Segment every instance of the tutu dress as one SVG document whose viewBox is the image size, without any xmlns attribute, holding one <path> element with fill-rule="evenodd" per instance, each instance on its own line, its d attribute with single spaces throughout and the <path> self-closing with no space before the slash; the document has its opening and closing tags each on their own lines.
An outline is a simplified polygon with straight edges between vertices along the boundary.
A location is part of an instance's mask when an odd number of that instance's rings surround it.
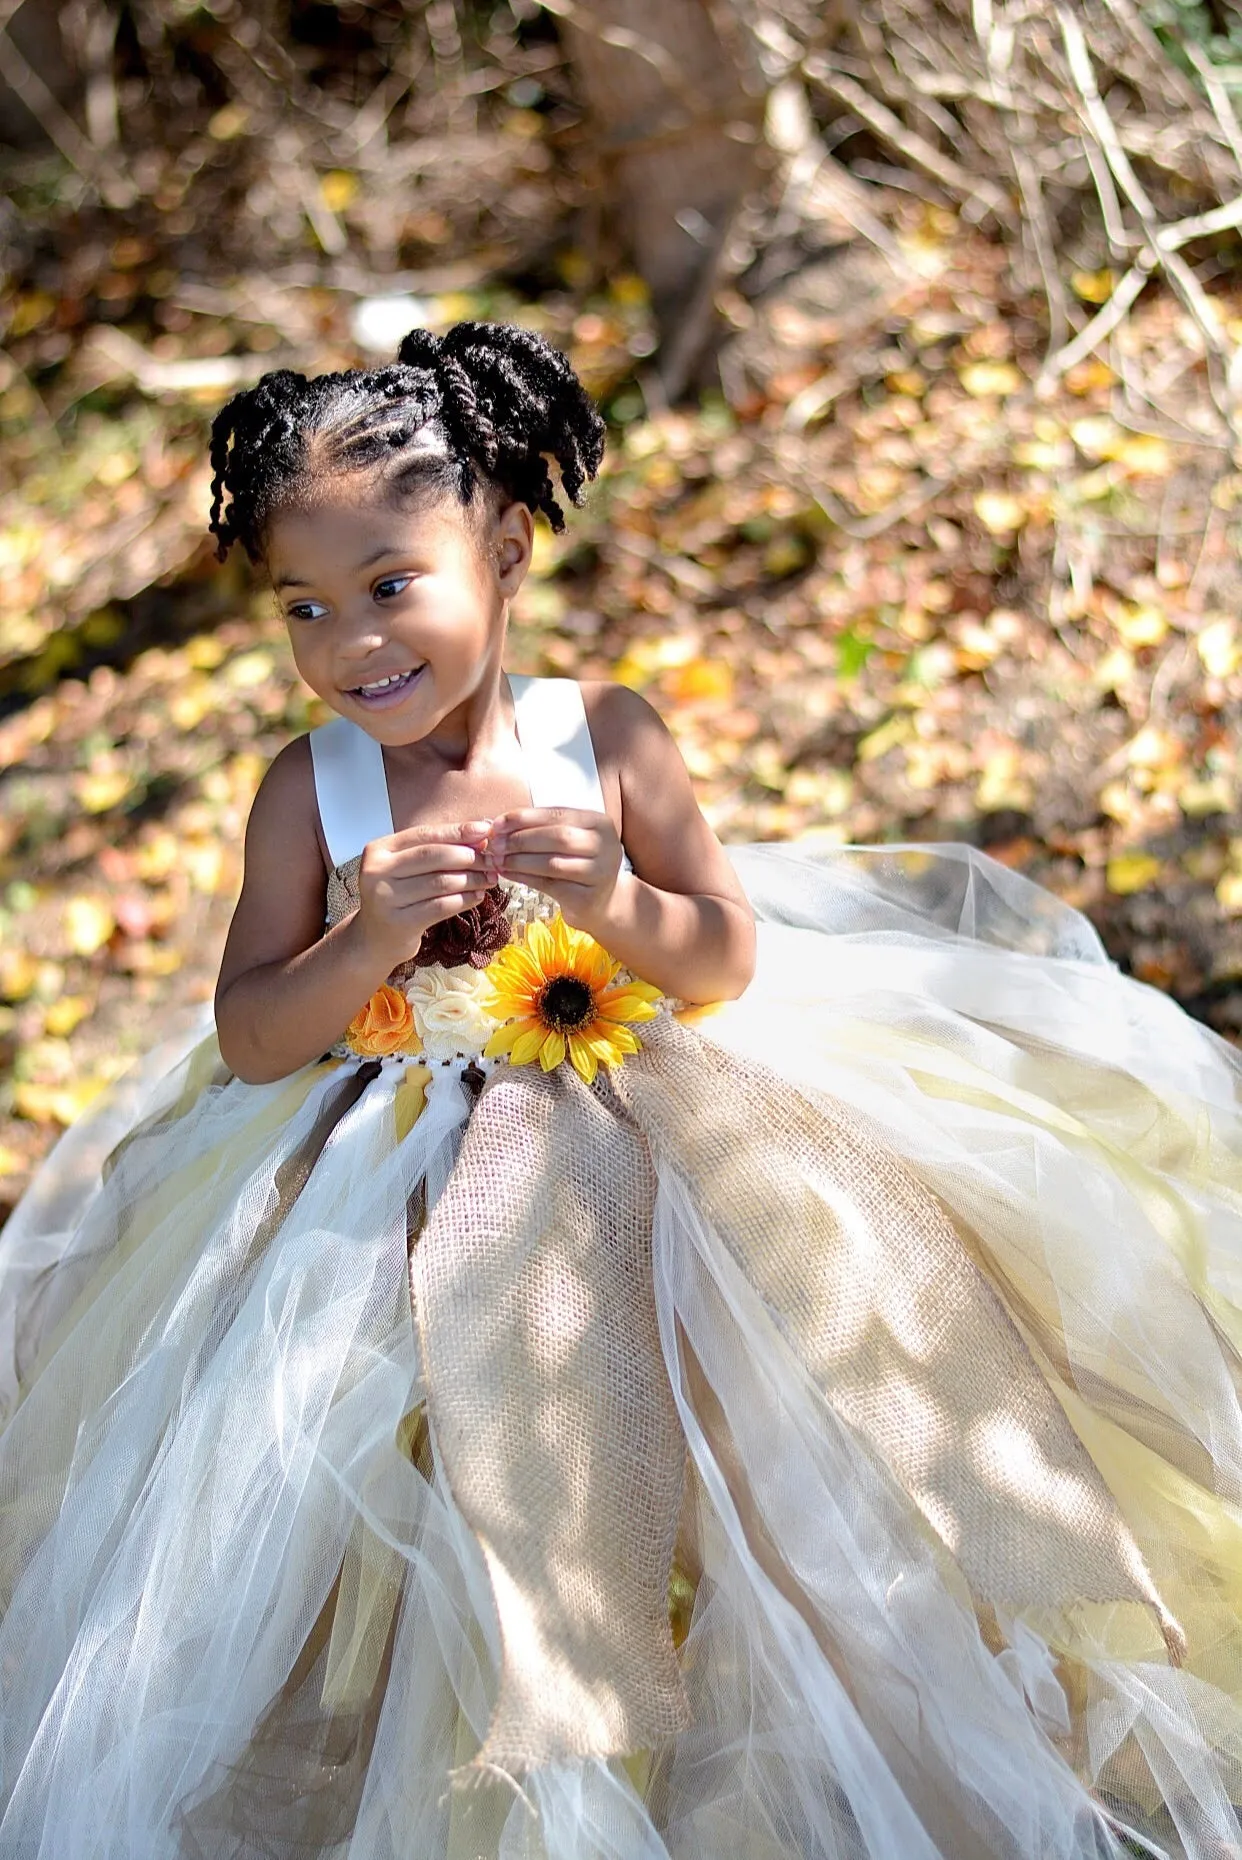
<svg viewBox="0 0 1242 1860">
<path fill-rule="evenodd" d="M 733 849 L 759 920 L 758 974 L 744 998 L 706 1015 L 660 1002 L 631 1052 L 595 1075 L 487 1058 L 469 1031 L 478 978 L 506 939 L 546 957 L 550 903 L 515 886 L 390 986 L 422 1029 L 369 1058 L 346 1046 L 270 1085 L 230 1076 L 210 1033 L 152 1058 L 61 1141 L 0 1240 L 6 1423 L 0 1441 L 0 1852 L 9 1860 L 597 1860 L 1121 1860 L 1122 1855 L 1236 1856 L 1242 1795 L 1242 1146 L 1238 1056 L 1158 993 L 1119 974 L 1080 915 L 971 849 L 807 849 Z M 337 718 L 311 736 L 319 807 L 332 859 L 328 921 L 354 909 L 360 849 L 392 826 L 381 753 L 365 732 Z M 534 803 L 603 807 L 577 685 L 516 679 L 518 731 Z"/>
</svg>

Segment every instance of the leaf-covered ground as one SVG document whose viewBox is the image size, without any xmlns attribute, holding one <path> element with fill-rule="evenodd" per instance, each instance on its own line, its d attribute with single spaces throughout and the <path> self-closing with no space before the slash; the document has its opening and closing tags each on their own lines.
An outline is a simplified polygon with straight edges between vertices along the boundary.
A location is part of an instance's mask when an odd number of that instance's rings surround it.
<svg viewBox="0 0 1242 1860">
<path fill-rule="evenodd" d="M 613 433 L 603 477 L 563 538 L 544 538 L 512 630 L 512 670 L 613 676 L 644 690 L 676 732 L 708 816 L 724 838 L 969 839 L 1089 912 L 1116 958 L 1231 1037 L 1242 1032 L 1242 836 L 1238 730 L 1242 653 L 1234 563 L 1242 476 L 1221 454 L 1194 332 L 1167 296 L 1147 295 L 1108 352 L 1037 386 L 1043 350 L 1034 308 L 1007 296 L 1005 254 L 942 210 L 914 203 L 897 216 L 899 267 L 854 244 L 807 266 L 757 305 L 732 297 L 723 394 L 690 411 L 649 413 L 640 384 L 651 337 L 642 287 L 627 277 L 584 304 L 567 285 L 530 303 L 497 292 L 430 296 L 419 308 L 436 325 L 470 314 L 521 316 L 566 345 L 609 411 Z M 246 320 L 206 305 L 178 310 L 164 338 L 137 354 L 107 325 L 74 347 L 74 405 L 48 413 L 33 382 L 65 311 L 56 295 L 25 288 L 10 299 L 0 424 L 14 461 L 0 543 L 0 1194 L 9 1203 L 58 1132 L 140 1051 L 207 1002 L 240 870 L 245 811 L 267 760 L 321 713 L 296 680 L 270 597 L 235 564 L 219 569 L 201 541 L 206 509 L 205 425 L 233 379 L 274 359 L 327 368 L 359 359 L 350 295 L 294 286 Z M 152 256 L 129 248 L 108 254 L 121 285 Z M 1242 292 L 1218 285 L 1217 312 L 1238 331 Z M 1093 273 L 1074 282 L 1088 310 L 1110 286 Z"/>
</svg>

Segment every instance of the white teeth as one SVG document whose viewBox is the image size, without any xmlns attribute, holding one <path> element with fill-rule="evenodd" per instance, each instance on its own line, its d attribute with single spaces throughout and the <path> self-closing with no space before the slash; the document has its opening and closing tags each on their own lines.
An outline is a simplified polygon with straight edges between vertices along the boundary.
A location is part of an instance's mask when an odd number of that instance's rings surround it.
<svg viewBox="0 0 1242 1860">
<path fill-rule="evenodd" d="M 358 687 L 361 692 L 369 694 L 381 691 L 394 684 L 403 682 L 413 674 L 408 672 L 400 674 L 390 675 L 381 680 Z"/>
</svg>

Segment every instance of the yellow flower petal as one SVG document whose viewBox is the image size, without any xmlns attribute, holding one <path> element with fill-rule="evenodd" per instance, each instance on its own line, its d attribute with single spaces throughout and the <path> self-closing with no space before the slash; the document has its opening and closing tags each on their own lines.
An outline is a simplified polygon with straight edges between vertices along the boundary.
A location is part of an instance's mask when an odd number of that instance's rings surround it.
<svg viewBox="0 0 1242 1860">
<path fill-rule="evenodd" d="M 595 1079 L 599 1063 L 589 1041 L 579 1034 L 570 1034 L 568 1038 L 569 1056 L 574 1068 L 586 1084 L 590 1085 Z"/>
<path fill-rule="evenodd" d="M 510 1051 L 510 1063 L 516 1065 L 527 1064 L 534 1060 L 539 1054 L 546 1037 L 545 1030 L 542 1025 L 537 1025 L 532 1028 L 524 1031 L 516 1041 Z"/>
<path fill-rule="evenodd" d="M 640 980 L 634 980 L 621 985 L 627 993 L 635 994 L 647 1001 L 654 1002 L 664 999 L 663 991 L 653 985 Z"/>
<path fill-rule="evenodd" d="M 484 1057 L 497 1057 L 509 1052 L 523 1035 L 532 1031 L 543 1032 L 538 1023 L 530 1019 L 512 1021 L 496 1030 L 490 1037 L 484 1048 Z"/>
<path fill-rule="evenodd" d="M 547 974 L 553 961 L 558 953 L 552 930 L 541 920 L 535 920 L 528 926 L 526 936 L 526 947 L 542 971 Z"/>
<path fill-rule="evenodd" d="M 503 1020 L 530 1017 L 534 1011 L 534 1003 L 528 994 L 513 992 L 504 992 L 497 990 L 485 1004 L 488 1010 L 495 1018 Z"/>
<path fill-rule="evenodd" d="M 603 989 L 611 982 L 619 967 L 601 946 L 595 945 L 589 956 L 582 979 L 596 991 Z"/>
<path fill-rule="evenodd" d="M 609 1028 L 607 1043 L 618 1056 L 637 1052 L 641 1050 L 641 1042 L 628 1026 L 617 1025 Z M 605 1063 L 615 1063 L 614 1059 Z"/>
<path fill-rule="evenodd" d="M 630 991 L 611 992 L 598 1004 L 597 1017 L 610 1022 L 625 1021 L 643 1022 L 653 1019 L 658 1011 L 656 1006 Z"/>
<path fill-rule="evenodd" d="M 539 1058 L 542 1069 L 546 1072 L 551 1071 L 564 1060 L 566 1049 L 565 1035 L 552 1031 L 545 1034 L 539 1053 Z"/>
</svg>

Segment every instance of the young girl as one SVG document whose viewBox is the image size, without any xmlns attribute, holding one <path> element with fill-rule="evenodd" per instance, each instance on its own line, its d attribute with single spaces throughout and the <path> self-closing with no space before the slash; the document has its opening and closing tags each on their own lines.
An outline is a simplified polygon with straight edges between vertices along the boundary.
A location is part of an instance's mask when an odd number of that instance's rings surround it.
<svg viewBox="0 0 1242 1860">
<path fill-rule="evenodd" d="M 55 1860 L 336 1860 L 926 1860 L 1236 1854 L 1242 1793 L 1242 1184 L 1237 1057 L 1160 995 L 1117 974 L 1078 915 L 967 848 L 849 852 L 717 846 L 659 719 L 628 690 L 504 676 L 505 619 L 529 565 L 533 516 L 561 522 L 547 461 L 574 502 L 600 461 L 601 425 L 564 359 L 527 331 L 470 324 L 407 338 L 395 368 L 315 378 L 270 374 L 216 420 L 214 534 L 265 564 L 285 612 L 298 671 L 337 715 L 276 758 L 256 799 L 210 1039 L 149 1069 L 66 1138 L 5 1231 L 0 1278 L 12 1408 L 0 1444 L 0 1854 Z"/>
</svg>

